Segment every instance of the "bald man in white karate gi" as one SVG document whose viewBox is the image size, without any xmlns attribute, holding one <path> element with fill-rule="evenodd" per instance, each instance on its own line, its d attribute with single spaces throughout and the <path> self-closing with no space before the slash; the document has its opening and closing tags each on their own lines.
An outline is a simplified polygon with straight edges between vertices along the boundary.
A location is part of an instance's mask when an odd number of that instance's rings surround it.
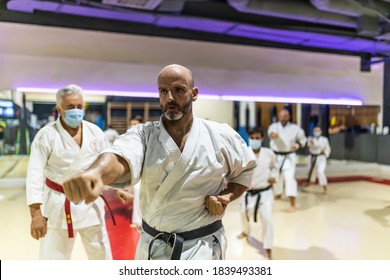
<svg viewBox="0 0 390 280">
<path fill-rule="evenodd" d="M 142 231 L 136 253 L 136 259 L 191 259 L 203 260 L 224 259 L 227 245 L 224 229 L 221 221 L 226 208 L 230 202 L 239 197 L 250 185 L 256 162 L 252 153 L 238 133 L 227 125 L 201 119 L 193 115 L 192 104 L 198 97 L 198 88 L 194 86 L 194 81 L 190 70 L 180 65 L 170 65 L 163 68 L 158 76 L 158 87 L 161 108 L 163 112 L 160 121 L 146 123 L 129 130 L 116 141 L 111 149 L 101 155 L 97 161 L 84 173 L 75 177 L 64 184 L 65 192 L 71 201 L 94 201 L 104 189 L 104 185 L 122 179 L 129 180 L 132 185 L 141 179 L 141 189 Z"/>
<path fill-rule="evenodd" d="M 290 202 L 290 207 L 286 210 L 293 213 L 296 209 L 297 183 L 295 176 L 296 164 L 296 152 L 299 148 L 303 148 L 306 144 L 307 139 L 302 128 L 295 124 L 290 122 L 291 117 L 290 113 L 287 109 L 283 109 L 278 114 L 278 122 L 271 124 L 267 131 L 270 138 L 270 148 L 274 151 L 277 156 L 277 160 L 279 168 L 280 175 L 274 188 L 275 197 L 279 199 L 283 192 L 283 188 Z"/>
</svg>

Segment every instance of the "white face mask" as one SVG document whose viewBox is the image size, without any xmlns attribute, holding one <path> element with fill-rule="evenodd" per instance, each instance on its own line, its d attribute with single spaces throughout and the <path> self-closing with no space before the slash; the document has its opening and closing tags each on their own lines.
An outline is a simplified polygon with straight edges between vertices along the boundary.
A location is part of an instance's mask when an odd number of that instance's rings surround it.
<svg viewBox="0 0 390 280">
<path fill-rule="evenodd" d="M 255 139 L 249 139 L 249 145 L 253 150 L 257 150 L 261 148 L 262 142 L 261 140 Z"/>
<path fill-rule="evenodd" d="M 313 136 L 316 137 L 317 137 L 321 136 L 321 132 L 313 132 Z"/>
</svg>

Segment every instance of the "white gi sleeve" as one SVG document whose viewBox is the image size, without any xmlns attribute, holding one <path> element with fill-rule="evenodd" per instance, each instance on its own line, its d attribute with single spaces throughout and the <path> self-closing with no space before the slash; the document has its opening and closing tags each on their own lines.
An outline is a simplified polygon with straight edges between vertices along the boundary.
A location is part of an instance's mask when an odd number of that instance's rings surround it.
<svg viewBox="0 0 390 280">
<path fill-rule="evenodd" d="M 298 128 L 297 137 L 296 141 L 298 141 L 300 145 L 301 148 L 305 147 L 307 140 L 306 136 L 305 135 L 304 130 L 302 128 Z"/>
<path fill-rule="evenodd" d="M 257 165 L 255 158 L 252 152 L 240 135 L 229 126 L 225 123 L 226 130 L 227 132 L 225 136 L 227 141 L 227 146 L 225 150 L 226 154 L 227 163 L 229 166 L 229 172 L 226 176 L 227 183 L 236 183 L 250 188 L 253 174 L 254 170 Z"/>
<path fill-rule="evenodd" d="M 267 132 L 269 137 L 270 137 L 270 134 L 273 133 L 278 133 L 277 126 L 276 124 L 278 123 L 272 123 L 269 127 Z"/>
<path fill-rule="evenodd" d="M 308 140 L 307 144 L 309 148 L 315 147 L 314 146 L 314 144 L 313 137 L 309 136 L 307 142 Z"/>
<path fill-rule="evenodd" d="M 324 138 L 325 148 L 324 153 L 327 158 L 329 158 L 331 151 L 331 149 L 328 138 L 324 137 L 323 140 Z"/>
<path fill-rule="evenodd" d="M 134 185 L 138 183 L 140 179 L 141 175 L 146 145 L 146 140 L 144 130 L 145 125 L 138 125 L 135 127 L 127 130 L 125 134 L 120 135 L 114 143 L 112 147 L 103 151 L 103 153 L 109 152 L 120 156 L 125 159 L 128 164 L 130 169 L 130 173 L 119 179 L 116 183 L 126 183 L 130 185 Z"/>
<path fill-rule="evenodd" d="M 43 197 L 46 175 L 45 171 L 47 162 L 51 152 L 51 147 L 52 143 L 50 143 L 49 135 L 50 131 L 48 129 L 42 128 L 37 134 L 32 142 L 31 149 L 28 166 L 26 182 L 26 191 L 27 205 L 30 205 L 38 203 L 41 204 L 43 203 Z"/>
<path fill-rule="evenodd" d="M 271 157 L 270 164 L 270 178 L 274 178 L 277 179 L 279 175 L 279 168 L 277 162 L 275 153 L 270 149 L 270 159 Z"/>
</svg>

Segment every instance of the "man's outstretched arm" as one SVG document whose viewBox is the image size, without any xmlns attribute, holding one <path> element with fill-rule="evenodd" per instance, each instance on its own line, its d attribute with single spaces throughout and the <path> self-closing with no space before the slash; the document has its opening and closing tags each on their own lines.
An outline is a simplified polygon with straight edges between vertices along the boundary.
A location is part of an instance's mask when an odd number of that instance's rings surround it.
<svg viewBox="0 0 390 280">
<path fill-rule="evenodd" d="M 112 153 L 102 153 L 97 159 L 87 170 L 73 177 L 69 180 L 63 183 L 64 192 L 69 200 L 76 203 L 83 200 L 88 204 L 98 198 L 103 191 L 105 186 L 117 180 L 130 172 L 130 169 L 127 162 L 121 157 Z"/>
</svg>

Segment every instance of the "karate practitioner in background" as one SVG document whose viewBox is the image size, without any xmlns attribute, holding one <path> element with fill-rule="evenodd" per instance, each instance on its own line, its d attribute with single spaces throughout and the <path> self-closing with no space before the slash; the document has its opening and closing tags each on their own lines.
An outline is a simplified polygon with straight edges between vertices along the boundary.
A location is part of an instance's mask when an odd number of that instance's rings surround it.
<svg viewBox="0 0 390 280">
<path fill-rule="evenodd" d="M 226 208 L 230 202 L 239 197 L 249 187 L 256 163 L 252 153 L 238 133 L 227 125 L 198 118 L 193 115 L 192 104 L 198 99 L 198 88 L 194 86 L 194 81 L 190 70 L 180 65 L 169 65 L 162 69 L 157 80 L 160 102 L 163 113 L 159 121 L 139 125 L 118 138 L 111 149 L 103 153 L 94 164 L 83 173 L 74 177 L 64 184 L 65 193 L 71 201 L 85 200 L 89 202 L 94 201 L 104 189 L 104 185 L 122 179 L 130 180 L 130 184 L 135 184 L 141 179 L 141 192 L 142 230 L 136 253 L 136 259 L 196 259 L 203 260 L 224 259 L 227 245 L 224 229 L 221 221 Z"/>
<path fill-rule="evenodd" d="M 27 204 L 29 205 L 31 216 L 31 236 L 40 241 L 40 251 L 39 258 L 55 260 L 70 259 L 76 235 L 80 234 L 83 245 L 89 259 L 112 259 L 110 245 L 105 225 L 103 200 L 99 197 L 90 204 L 83 202 L 76 204 L 67 200 L 61 185 L 65 180 L 84 170 L 92 164 L 103 150 L 109 147 L 109 143 L 101 129 L 92 123 L 83 120 L 84 114 L 84 104 L 82 88 L 75 85 L 70 85 L 56 92 L 56 108 L 60 115 L 55 122 L 44 127 L 39 130 L 32 143 L 26 183 Z"/>
<path fill-rule="evenodd" d="M 138 115 L 135 116 L 130 118 L 128 124 L 128 129 L 130 129 L 136 126 L 136 125 L 144 123 L 142 116 Z"/>
<path fill-rule="evenodd" d="M 284 187 L 286 196 L 289 198 L 290 206 L 287 210 L 289 212 L 294 212 L 296 209 L 297 183 L 295 176 L 296 162 L 296 152 L 299 148 L 303 148 L 306 144 L 307 139 L 306 138 L 303 130 L 297 125 L 290 122 L 291 117 L 289 111 L 286 109 L 282 109 L 278 115 L 278 122 L 271 124 L 268 129 L 268 134 L 270 138 L 270 148 L 274 151 L 277 156 L 278 167 L 279 169 L 279 174 L 277 182 L 274 186 L 275 198 L 280 199 L 283 192 L 283 185 Z"/>
<path fill-rule="evenodd" d="M 117 130 L 115 130 L 110 124 L 107 129 L 104 132 L 104 133 L 106 136 L 111 146 L 112 146 L 113 143 L 119 136 L 120 135 Z"/>
<path fill-rule="evenodd" d="M 309 137 L 308 144 L 309 150 L 311 157 L 311 163 L 308 178 L 308 184 L 315 183 L 316 179 L 316 174 L 318 177 L 319 185 L 323 187 L 324 193 L 328 192 L 327 191 L 327 178 L 325 174 L 325 170 L 327 165 L 327 159 L 330 155 L 331 149 L 328 138 L 321 135 L 322 131 L 320 127 L 315 127 L 313 130 L 313 137 Z"/>
<path fill-rule="evenodd" d="M 276 181 L 278 174 L 278 168 L 276 160 L 276 156 L 272 150 L 261 145 L 264 138 L 264 133 L 262 129 L 258 128 L 253 128 L 248 132 L 249 140 L 249 145 L 253 151 L 256 159 L 257 165 L 252 178 L 251 189 L 246 191 L 240 199 L 241 205 L 241 222 L 243 230 L 241 234 L 236 237 L 240 239 L 248 237 L 251 231 L 250 225 L 250 221 L 252 217 L 254 222 L 258 222 L 258 215 L 260 214 L 262 225 L 262 235 L 263 247 L 265 251 L 267 259 L 272 259 L 273 233 L 272 210 L 274 198 L 273 189 L 273 185 Z"/>
</svg>

